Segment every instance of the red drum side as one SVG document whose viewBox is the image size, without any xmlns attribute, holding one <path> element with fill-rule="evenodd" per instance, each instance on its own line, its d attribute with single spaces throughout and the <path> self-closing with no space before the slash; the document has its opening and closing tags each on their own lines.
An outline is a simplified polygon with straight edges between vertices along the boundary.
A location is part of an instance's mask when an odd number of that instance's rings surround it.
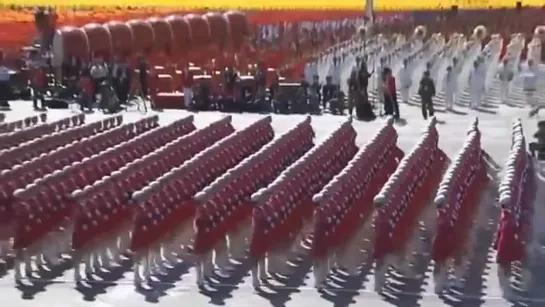
<svg viewBox="0 0 545 307">
<path fill-rule="evenodd" d="M 164 19 L 154 17 L 147 20 L 150 24 L 152 28 L 155 35 L 154 49 L 161 52 L 165 52 L 165 54 L 170 54 L 171 52 L 173 40 L 173 35 L 171 27 L 169 23 Z"/>
<path fill-rule="evenodd" d="M 189 25 L 183 17 L 177 15 L 173 15 L 166 18 L 166 20 L 170 25 L 173 35 L 173 42 L 172 46 L 173 52 L 176 56 L 186 56 L 192 45 L 191 29 Z"/>
<path fill-rule="evenodd" d="M 132 20 L 127 22 L 133 33 L 134 37 L 134 52 L 139 53 L 149 54 L 153 48 L 155 43 L 155 34 L 153 29 L 151 25 L 148 21 L 140 20 Z"/>
<path fill-rule="evenodd" d="M 226 18 L 220 13 L 211 12 L 204 15 L 203 17 L 207 22 L 209 26 L 210 30 L 211 38 L 211 42 L 215 51 L 223 52 L 224 50 L 230 34 L 229 24 Z"/>
<path fill-rule="evenodd" d="M 240 51 L 247 37 L 249 36 L 250 30 L 247 18 L 245 14 L 241 12 L 237 11 L 229 11 L 223 14 L 227 20 L 230 28 L 230 35 L 232 47 L 237 51 Z"/>
<path fill-rule="evenodd" d="M 89 48 L 92 55 L 100 55 L 107 59 L 112 53 L 112 43 L 110 33 L 107 28 L 99 24 L 92 23 L 86 25 L 82 27 L 86 34 L 88 38 L 89 42 Z"/>
</svg>

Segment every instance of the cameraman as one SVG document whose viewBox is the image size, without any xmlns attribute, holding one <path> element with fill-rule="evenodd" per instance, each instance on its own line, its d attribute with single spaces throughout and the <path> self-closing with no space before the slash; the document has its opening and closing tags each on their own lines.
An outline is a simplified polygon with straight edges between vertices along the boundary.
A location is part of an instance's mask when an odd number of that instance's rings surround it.
<svg viewBox="0 0 545 307">
<path fill-rule="evenodd" d="M 101 93 L 102 91 L 101 87 L 102 87 L 107 79 L 109 71 L 107 66 L 101 57 L 97 57 L 91 65 L 90 71 L 90 75 L 94 85 L 95 89 L 95 93 Z M 91 98 L 92 102 L 96 101 L 94 94 Z"/>
<path fill-rule="evenodd" d="M 0 53 L 0 106 L 5 106 L 9 107 L 9 98 L 11 95 L 10 78 L 10 70 L 5 66 L 4 65 L 4 55 Z"/>
</svg>

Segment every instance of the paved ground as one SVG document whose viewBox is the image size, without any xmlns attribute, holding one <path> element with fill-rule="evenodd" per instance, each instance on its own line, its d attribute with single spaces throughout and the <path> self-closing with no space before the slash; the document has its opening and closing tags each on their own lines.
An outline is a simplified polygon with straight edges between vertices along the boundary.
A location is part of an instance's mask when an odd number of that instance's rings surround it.
<svg viewBox="0 0 545 307">
<path fill-rule="evenodd" d="M 483 204 L 490 208 L 490 231 L 482 231 L 479 235 L 480 244 L 471 263 L 465 289 L 446 297 L 437 297 L 433 292 L 433 285 L 430 279 L 430 261 L 423 256 L 419 258 L 419 270 L 424 276 L 419 280 L 406 280 L 391 278 L 393 284 L 383 296 L 373 292 L 373 277 L 365 268 L 360 276 L 352 278 L 332 276 L 331 289 L 318 293 L 313 287 L 313 278 L 307 261 L 303 260 L 294 266 L 294 275 L 283 284 L 275 283 L 261 292 L 254 291 L 247 269 L 243 267 L 231 279 L 219 279 L 217 285 L 205 291 L 199 291 L 195 286 L 194 274 L 188 264 L 181 263 L 146 290 L 136 290 L 132 283 L 133 273 L 122 266 L 100 276 L 98 281 L 87 287 L 76 287 L 73 281 L 73 271 L 59 269 L 52 273 L 43 273 L 41 277 L 46 281 L 36 281 L 35 286 L 22 289 L 14 287 L 12 270 L 8 270 L 0 280 L 0 300 L 7 306 L 87 307 L 107 307 L 127 305 L 133 307 L 149 306 L 158 303 L 162 306 L 199 306 L 218 305 L 242 307 L 247 306 L 314 306 L 319 307 L 368 305 L 377 306 L 425 306 L 429 307 L 450 306 L 507 306 L 512 305 L 501 298 L 496 275 L 493 252 L 490 248 L 498 212 L 492 204 Z M 520 88 L 513 86 L 513 107 L 500 105 L 496 98 L 498 85 L 492 82 L 490 86 L 490 92 L 481 111 L 470 110 L 464 106 L 457 106 L 457 114 L 438 112 L 440 140 L 440 146 L 452 157 L 457 153 L 464 139 L 471 120 L 479 116 L 484 148 L 497 163 L 503 165 L 510 147 L 510 133 L 512 120 L 518 116 L 522 117 L 528 136 L 535 130 L 535 120 L 527 119 L 528 110 L 520 104 Z M 395 126 L 400 134 L 399 143 L 403 151 L 409 151 L 427 124 L 421 117 L 419 108 L 411 105 L 401 105 L 402 113 L 405 123 Z M 545 306 L 545 273 L 545 268 L 536 264 L 535 286 L 530 293 L 521 295 L 532 299 L 521 302 L 517 306 Z M 338 116 L 325 115 L 313 117 L 313 125 L 319 139 L 325 136 L 347 118 Z M 371 123 L 355 122 L 354 126 L 358 132 L 357 143 L 362 144 L 379 128 L 381 119 Z M 303 116 L 290 116 L 274 115 L 273 125 L 278 133 L 285 131 L 301 120 Z M 21 118 L 33 112 L 28 102 L 14 102 L 12 111 L 8 112 L 8 120 Z M 233 114 L 233 121 L 236 128 L 245 126 L 262 116 L 250 114 Z M 195 114 L 197 126 L 202 126 L 225 115 L 217 112 Z M 165 123 L 189 114 L 184 111 L 160 112 L 161 122 Z M 68 115 L 67 111 L 50 110 L 49 118 L 58 118 Z M 129 112 L 124 115 L 128 121 L 143 116 L 136 112 Z M 89 115 L 90 119 L 103 117 L 98 113 Z M 543 210 L 538 208 L 538 216 L 543 217 Z M 540 228 L 537 233 L 544 234 L 545 230 Z"/>
</svg>

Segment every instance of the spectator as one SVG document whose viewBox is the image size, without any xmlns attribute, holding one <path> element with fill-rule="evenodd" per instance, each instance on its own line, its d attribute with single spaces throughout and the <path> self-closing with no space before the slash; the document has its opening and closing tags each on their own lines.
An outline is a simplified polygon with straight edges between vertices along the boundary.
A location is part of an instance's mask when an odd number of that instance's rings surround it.
<svg viewBox="0 0 545 307">
<path fill-rule="evenodd" d="M 86 108 L 90 111 L 92 111 L 91 103 L 94 96 L 94 89 L 93 82 L 90 77 L 86 72 L 80 75 L 77 86 L 79 90 L 78 102 L 82 112 Z"/>
</svg>

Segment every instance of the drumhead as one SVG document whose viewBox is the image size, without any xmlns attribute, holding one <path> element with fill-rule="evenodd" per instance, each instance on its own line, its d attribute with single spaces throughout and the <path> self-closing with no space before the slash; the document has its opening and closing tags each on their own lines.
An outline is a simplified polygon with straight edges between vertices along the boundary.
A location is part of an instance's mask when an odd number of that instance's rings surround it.
<svg viewBox="0 0 545 307">
<path fill-rule="evenodd" d="M 57 30 L 54 35 L 52 45 L 52 52 L 53 56 L 51 60 L 51 63 L 53 67 L 61 67 L 64 60 L 64 39 L 61 31 Z"/>
</svg>

